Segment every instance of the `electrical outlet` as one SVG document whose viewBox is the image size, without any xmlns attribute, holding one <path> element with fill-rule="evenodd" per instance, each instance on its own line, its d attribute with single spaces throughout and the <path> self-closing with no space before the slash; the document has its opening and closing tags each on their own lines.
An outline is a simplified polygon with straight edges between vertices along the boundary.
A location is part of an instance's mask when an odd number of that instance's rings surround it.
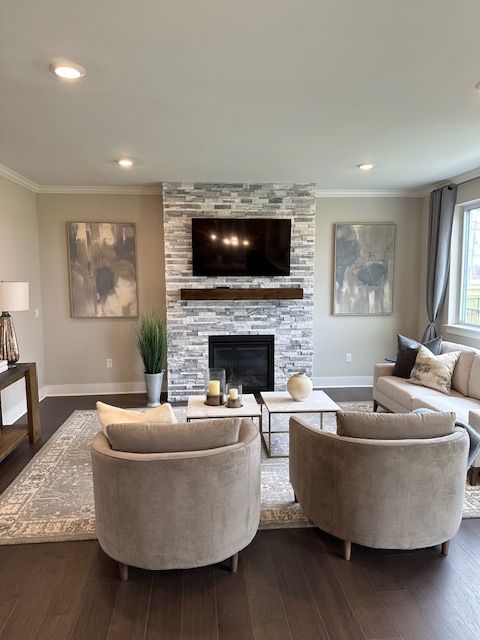
<svg viewBox="0 0 480 640">
<path fill-rule="evenodd" d="M 35 312 L 35 318 L 37 318 L 38 319 L 40 315 L 39 309 L 37 308 L 36 307 L 34 314 Z"/>
<path fill-rule="evenodd" d="M 112 368 L 113 364 L 112 359 L 106 359 L 106 368 Z"/>
<path fill-rule="evenodd" d="M 345 362 L 347 363 L 351 363 L 352 361 L 352 354 L 348 353 L 346 353 L 345 356 Z"/>
</svg>

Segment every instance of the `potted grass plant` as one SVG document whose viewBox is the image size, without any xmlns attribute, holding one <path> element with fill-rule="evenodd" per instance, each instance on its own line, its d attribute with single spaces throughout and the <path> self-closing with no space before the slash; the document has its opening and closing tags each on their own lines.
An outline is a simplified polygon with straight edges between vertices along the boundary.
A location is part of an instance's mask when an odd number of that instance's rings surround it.
<svg viewBox="0 0 480 640">
<path fill-rule="evenodd" d="M 148 310 L 143 312 L 140 316 L 136 329 L 136 344 L 144 365 L 144 371 L 147 394 L 147 407 L 154 407 L 159 406 L 164 374 L 164 369 L 166 358 L 167 341 L 166 340 L 166 328 L 165 321 L 162 315 L 155 311 Z"/>
</svg>

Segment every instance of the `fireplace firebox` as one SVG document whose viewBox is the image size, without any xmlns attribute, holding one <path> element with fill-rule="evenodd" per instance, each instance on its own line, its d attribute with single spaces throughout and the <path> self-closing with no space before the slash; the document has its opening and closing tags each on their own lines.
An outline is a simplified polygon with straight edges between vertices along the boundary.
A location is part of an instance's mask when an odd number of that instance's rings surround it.
<svg viewBox="0 0 480 640">
<path fill-rule="evenodd" d="M 227 336 L 209 336 L 209 367 L 225 368 L 227 382 L 242 383 L 244 393 L 255 393 L 261 391 L 274 390 L 274 335 L 231 335 Z"/>
</svg>

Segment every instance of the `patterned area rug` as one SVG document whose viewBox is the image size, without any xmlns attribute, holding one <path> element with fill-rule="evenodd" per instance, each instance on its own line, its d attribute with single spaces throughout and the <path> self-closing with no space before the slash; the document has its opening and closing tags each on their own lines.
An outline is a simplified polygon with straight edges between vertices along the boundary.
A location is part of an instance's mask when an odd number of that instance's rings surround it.
<svg viewBox="0 0 480 640">
<path fill-rule="evenodd" d="M 95 523 L 89 446 L 92 438 L 100 428 L 95 411 L 75 411 L 50 439 L 0 497 L 0 545 L 39 542 L 95 539 Z M 293 502 L 293 492 L 289 482 L 288 459 L 268 459 L 262 448 L 261 491 L 261 529 L 311 526 L 300 506 Z M 464 514 L 465 518 L 480 517 L 480 485 L 474 488 L 467 485 Z M 288 450 L 288 434 L 279 434 L 274 437 L 274 452 L 279 454 Z M 371 411 L 371 402 L 340 403 L 344 410 Z M 288 416 L 276 415 L 273 421 L 273 430 L 287 429 Z M 335 431 L 335 417 L 331 414 L 325 414 L 324 430 Z M 175 412 L 180 422 L 185 419 L 185 407 L 176 407 Z M 305 413 L 304 418 L 318 424 L 318 414 L 310 416 Z"/>
</svg>

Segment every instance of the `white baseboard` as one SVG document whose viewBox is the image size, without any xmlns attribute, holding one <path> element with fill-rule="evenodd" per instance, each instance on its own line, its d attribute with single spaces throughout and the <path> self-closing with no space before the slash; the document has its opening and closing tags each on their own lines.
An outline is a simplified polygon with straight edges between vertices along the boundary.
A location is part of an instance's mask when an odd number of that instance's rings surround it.
<svg viewBox="0 0 480 640">
<path fill-rule="evenodd" d="M 41 401 L 47 397 L 60 396 L 106 395 L 111 394 L 116 394 L 139 393 L 145 392 L 145 386 L 143 382 L 135 382 L 131 383 L 98 383 L 55 385 L 44 385 L 39 390 L 39 400 Z M 6 425 L 13 424 L 24 415 L 27 411 L 26 401 L 25 397 L 21 397 L 18 401 L 14 402 L 5 403 L 3 407 L 3 423 Z"/>
<path fill-rule="evenodd" d="M 136 393 L 140 393 L 145 392 L 145 386 L 144 382 L 130 382 L 126 383 L 92 383 L 76 384 L 46 385 L 46 395 L 50 397 L 53 396 L 72 396 L 95 395 L 121 394 Z"/>
<path fill-rule="evenodd" d="M 313 378 L 314 389 L 322 388 L 363 387 L 373 387 L 373 376 L 343 376 L 321 377 L 314 377 Z"/>
</svg>

